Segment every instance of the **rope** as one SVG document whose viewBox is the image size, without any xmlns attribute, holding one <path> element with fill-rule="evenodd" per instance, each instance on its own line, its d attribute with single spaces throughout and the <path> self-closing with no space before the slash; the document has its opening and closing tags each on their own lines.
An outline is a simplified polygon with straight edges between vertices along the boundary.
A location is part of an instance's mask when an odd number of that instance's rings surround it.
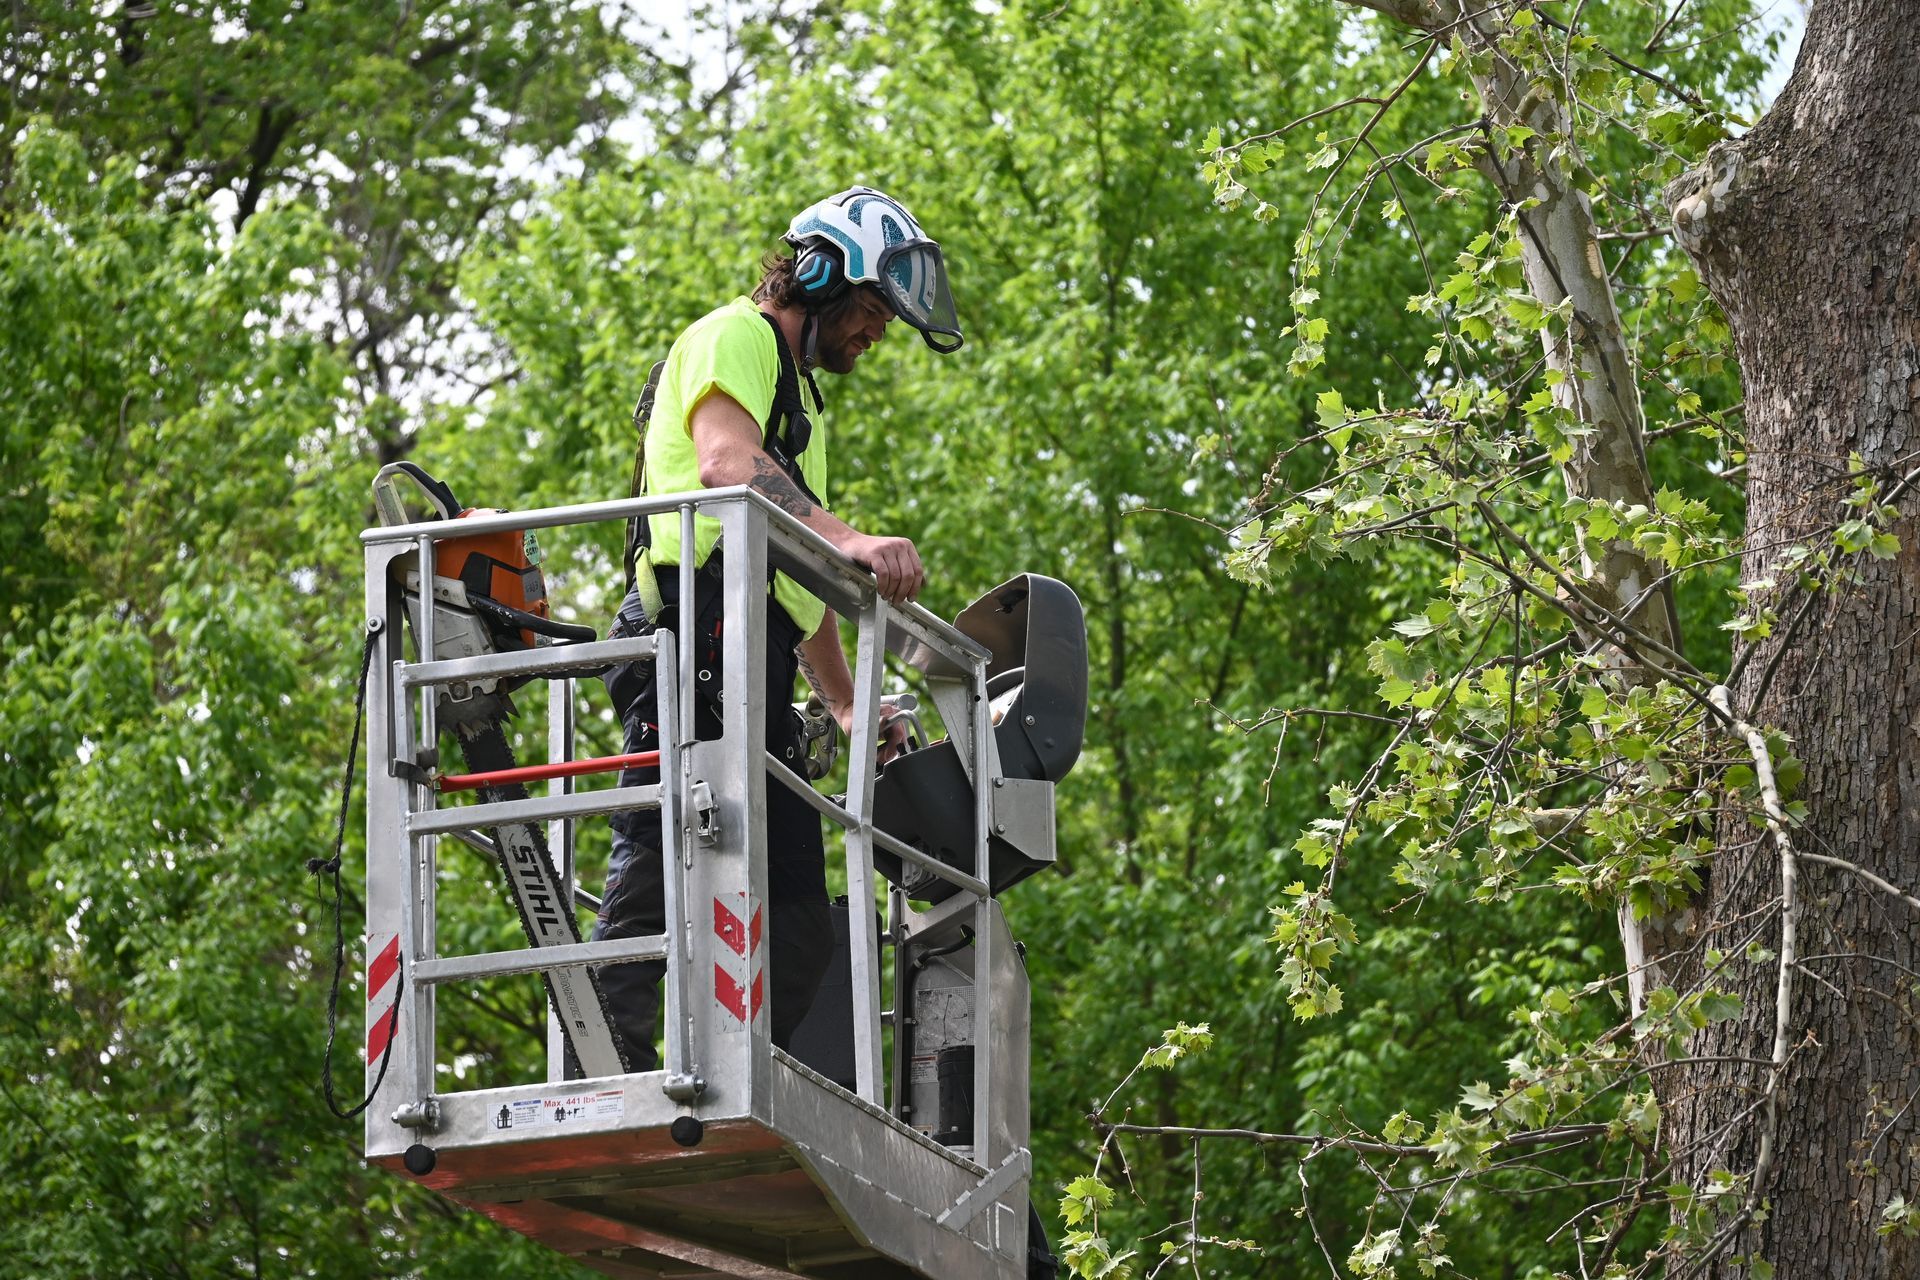
<svg viewBox="0 0 1920 1280">
<path fill-rule="evenodd" d="M 308 858 L 306 868 L 313 877 L 331 876 L 333 889 L 334 961 L 327 1007 L 327 1036 L 321 1076 L 323 1095 L 331 1112 L 340 1120 L 352 1119 L 367 1109 L 378 1092 L 389 1065 L 402 1001 L 397 996 L 391 1009 L 386 1041 L 374 1086 L 356 1106 L 343 1111 L 335 1096 L 332 1061 L 338 1023 L 338 1003 L 345 962 L 342 889 L 340 875 L 346 828 L 348 820 L 371 663 L 381 632 L 377 624 L 370 623 L 366 631 L 355 702 L 355 721 L 349 744 L 332 858 Z M 404 981 L 404 956 L 401 957 L 400 981 Z"/>
</svg>

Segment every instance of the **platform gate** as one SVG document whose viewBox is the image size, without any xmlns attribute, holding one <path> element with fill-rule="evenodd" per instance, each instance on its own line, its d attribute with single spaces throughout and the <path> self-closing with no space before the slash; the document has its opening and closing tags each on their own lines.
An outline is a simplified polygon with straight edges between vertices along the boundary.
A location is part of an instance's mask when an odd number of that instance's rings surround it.
<svg viewBox="0 0 1920 1280">
<path fill-rule="evenodd" d="M 996 747 L 988 718 L 986 649 L 918 606 L 892 607 L 831 546 L 756 494 L 736 488 L 366 530 L 366 613 L 379 638 L 368 697 L 367 1085 L 390 1057 L 365 1123 L 365 1155 L 606 1274 L 641 1277 L 922 1277 L 951 1280 L 1024 1275 L 1028 1204 L 1028 987 L 1022 963 L 985 881 Z M 435 539 L 677 512 L 689 546 L 695 511 L 720 519 L 724 549 L 724 735 L 716 742 L 693 741 L 693 612 L 681 611 L 679 632 L 446 661 L 408 661 L 401 626 L 407 558 L 431 565 Z M 485 831 L 500 820 L 546 821 L 564 884 L 572 885 L 576 823 L 621 809 L 657 810 L 666 836 L 668 932 L 662 937 L 444 956 L 435 930 L 440 837 L 492 848 Z M 573 759 L 574 679 L 650 653 L 677 681 L 660 680 L 661 784 L 582 791 L 564 777 L 531 800 L 440 807 L 422 765 L 437 742 L 435 698 L 442 687 L 493 675 L 547 680 L 550 759 Z M 663 957 L 668 963 L 663 1070 L 565 1082 L 557 1022 L 549 1027 L 546 1083 L 442 1093 L 436 1076 L 435 993 L 439 985 L 566 966 Z M 849 893 L 855 1090 L 840 1087 L 772 1045 L 765 998 L 765 788 L 769 771 L 841 828 Z M 769 695 L 761 662 L 769 564 L 791 575 L 857 626 L 855 725 L 844 808 L 766 754 L 759 707 Z M 974 984 L 974 1127 L 971 1148 L 942 1146 L 897 1116 L 909 1082 L 904 1048 L 889 1074 L 883 1061 L 880 944 L 949 949 L 972 933 L 957 962 Z M 907 846 L 871 824 L 877 718 L 886 650 L 923 678 L 973 781 L 977 862 L 969 875 Z M 875 845 L 956 885 L 959 891 L 924 912 L 891 889 L 886 937 L 875 935 Z M 432 609 L 416 616 L 420 653 L 432 654 Z M 692 599 L 691 567 L 682 568 L 682 599 Z"/>
</svg>

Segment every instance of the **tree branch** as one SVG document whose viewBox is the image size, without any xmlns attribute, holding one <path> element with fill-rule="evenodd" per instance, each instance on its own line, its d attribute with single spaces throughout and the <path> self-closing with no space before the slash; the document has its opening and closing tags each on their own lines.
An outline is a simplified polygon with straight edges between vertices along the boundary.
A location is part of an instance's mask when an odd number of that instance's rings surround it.
<svg viewBox="0 0 1920 1280">
<path fill-rule="evenodd" d="M 1850 872 L 1882 891 L 1907 903 L 1916 910 L 1920 912 L 1920 898 L 1901 889 L 1896 885 L 1864 867 L 1852 862 L 1830 855 L 1802 851 L 1796 855 L 1802 860 L 1833 866 Z"/>
<path fill-rule="evenodd" d="M 255 213 L 266 188 L 269 166 L 289 131 L 300 118 L 299 113 L 290 107 L 278 114 L 270 102 L 261 107 L 248 153 L 250 163 L 246 183 L 239 196 L 235 220 L 236 231 Z"/>
<path fill-rule="evenodd" d="M 1752 758 L 1766 816 L 1766 826 L 1774 838 L 1780 856 L 1781 916 L 1772 1060 L 1765 1095 L 1765 1124 L 1742 1216 L 1749 1220 L 1762 1202 L 1773 1163 L 1779 1128 L 1779 1103 L 1788 1054 L 1798 918 L 1796 853 L 1786 832 L 1790 820 L 1784 811 L 1765 736 L 1756 728 L 1733 715 L 1726 686 L 1717 685 L 1708 697 L 1727 717 L 1736 733 L 1745 740 Z"/>
<path fill-rule="evenodd" d="M 1088 1115 L 1089 1122 L 1104 1136 L 1119 1133 L 1141 1135 L 1246 1141 L 1262 1146 L 1293 1146 L 1310 1148 L 1311 1153 L 1339 1149 L 1368 1154 L 1414 1158 L 1434 1158 L 1439 1154 L 1428 1145 L 1417 1143 L 1392 1143 L 1352 1137 L 1262 1131 L 1242 1128 L 1204 1128 L 1181 1126 L 1153 1126 L 1101 1121 L 1097 1114 Z M 1496 1140 L 1487 1150 L 1520 1150 L 1571 1140 L 1587 1140 L 1608 1135 L 1610 1124 L 1590 1124 L 1557 1126 L 1519 1132 Z"/>
</svg>

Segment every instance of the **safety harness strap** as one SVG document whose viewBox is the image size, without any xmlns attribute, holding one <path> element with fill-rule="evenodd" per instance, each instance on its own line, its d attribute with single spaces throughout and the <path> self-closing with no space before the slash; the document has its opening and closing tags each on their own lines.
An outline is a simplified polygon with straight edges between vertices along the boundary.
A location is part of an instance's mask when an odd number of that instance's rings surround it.
<svg viewBox="0 0 1920 1280">
<path fill-rule="evenodd" d="M 666 360 L 654 362 L 635 408 L 632 419 L 636 437 L 636 448 L 629 495 L 638 498 L 646 489 L 645 447 L 650 420 Z M 626 590 L 631 594 L 635 589 L 635 561 L 640 551 L 647 546 L 649 539 L 648 520 L 643 516 L 633 516 L 627 520 L 625 558 Z"/>
<path fill-rule="evenodd" d="M 782 471 L 812 504 L 823 505 L 806 481 L 798 459 L 810 442 L 812 426 L 799 391 L 800 378 L 804 376 L 816 406 L 824 402 L 810 371 L 802 373 L 774 316 L 761 311 L 762 317 L 773 331 L 780 367 L 775 393 L 764 432 L 764 447 Z"/>
<path fill-rule="evenodd" d="M 765 312 L 759 313 L 773 331 L 780 366 L 774 395 L 763 431 L 763 448 L 806 499 L 816 505 L 824 505 L 805 479 L 799 459 L 810 444 L 812 425 L 799 389 L 803 377 L 817 406 L 825 403 L 811 372 L 801 370 L 774 316 Z M 625 557 L 627 595 L 636 597 L 648 618 L 658 618 L 663 602 L 650 558 L 650 529 L 647 517 L 635 516 L 628 519 Z M 639 497 L 648 489 L 645 449 L 650 420 L 666 361 L 655 362 L 632 416 L 637 445 L 629 495 Z"/>
</svg>

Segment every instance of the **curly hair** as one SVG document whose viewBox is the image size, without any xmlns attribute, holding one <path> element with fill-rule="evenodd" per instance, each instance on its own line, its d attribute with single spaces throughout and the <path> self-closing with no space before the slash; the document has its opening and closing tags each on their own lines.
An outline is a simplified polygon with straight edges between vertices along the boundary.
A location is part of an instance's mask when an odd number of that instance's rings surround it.
<svg viewBox="0 0 1920 1280">
<path fill-rule="evenodd" d="M 777 250 L 768 250 L 762 259 L 763 277 L 751 295 L 755 302 L 771 301 L 778 309 L 799 308 L 808 310 L 823 320 L 835 321 L 848 311 L 857 295 L 854 289 L 843 290 L 836 298 L 823 303 L 812 300 L 794 276 L 795 258 Z"/>
</svg>

